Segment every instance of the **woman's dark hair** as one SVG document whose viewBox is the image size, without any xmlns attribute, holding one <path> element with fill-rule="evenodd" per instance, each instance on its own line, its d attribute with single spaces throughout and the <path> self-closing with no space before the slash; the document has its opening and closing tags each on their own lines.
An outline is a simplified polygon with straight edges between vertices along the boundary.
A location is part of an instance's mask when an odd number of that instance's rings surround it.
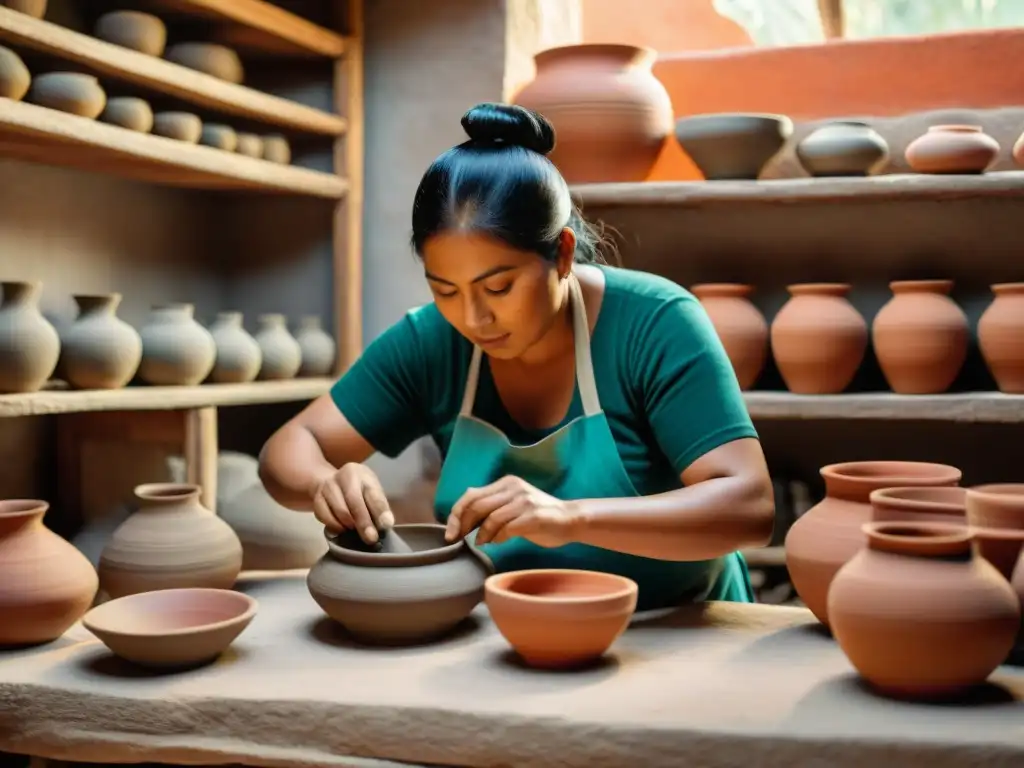
<svg viewBox="0 0 1024 768">
<path fill-rule="evenodd" d="M 533 252 L 550 261 L 556 260 L 562 229 L 569 226 L 576 234 L 575 262 L 604 263 L 601 234 L 586 221 L 571 198 L 569 188 L 558 169 L 546 156 L 555 147 L 555 133 L 551 124 L 540 114 L 519 106 L 483 102 L 469 110 L 460 121 L 470 139 L 443 153 L 432 163 L 421 180 L 414 199 L 412 221 L 412 246 L 419 255 L 429 237 L 446 231 L 459 230 L 486 234 L 520 250 Z"/>
</svg>

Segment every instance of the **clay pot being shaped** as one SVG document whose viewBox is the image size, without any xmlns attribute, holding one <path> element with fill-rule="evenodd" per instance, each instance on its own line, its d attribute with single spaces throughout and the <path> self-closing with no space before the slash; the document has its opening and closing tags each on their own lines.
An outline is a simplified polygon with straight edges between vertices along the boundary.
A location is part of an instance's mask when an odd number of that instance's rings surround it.
<svg viewBox="0 0 1024 768">
<path fill-rule="evenodd" d="M 0 0 L 0 5 L 36 18 L 40 19 L 44 17 L 47 7 L 47 0 Z"/>
<path fill-rule="evenodd" d="M 167 60 L 231 83 L 240 84 L 244 81 L 244 69 L 240 59 L 235 51 L 222 45 L 198 42 L 184 42 L 170 46 L 164 55 Z"/>
<path fill-rule="evenodd" d="M 788 117 L 777 115 L 734 113 L 691 115 L 675 122 L 675 137 L 682 148 L 699 169 L 707 180 L 757 179 L 765 166 L 782 148 L 793 132 L 793 123 Z"/>
<path fill-rule="evenodd" d="M 754 289 L 746 284 L 718 284 L 699 284 L 691 287 L 691 291 L 700 301 L 708 315 L 719 337 L 732 364 L 741 388 L 746 391 L 752 388 L 763 368 L 767 357 L 769 328 L 764 317 L 748 298 Z"/>
<path fill-rule="evenodd" d="M 301 351 L 301 363 L 298 375 L 305 377 L 320 377 L 330 375 L 333 370 L 337 351 L 337 345 L 333 338 L 322 329 L 320 317 L 315 316 L 308 316 L 301 319 L 299 329 L 295 336 Z"/>
<path fill-rule="evenodd" d="M 286 570 L 312 567 L 327 551 L 323 525 L 313 515 L 293 511 L 278 504 L 268 493 L 260 480 L 257 478 L 240 491 L 227 497 L 218 508 L 218 516 L 231 526 L 241 542 L 243 550 L 242 570 Z"/>
<path fill-rule="evenodd" d="M 117 389 L 126 385 L 136 373 L 142 357 L 142 341 L 137 331 L 115 315 L 122 298 L 120 293 L 103 295 L 79 295 L 73 296 L 79 308 L 79 315 L 63 336 L 61 361 L 63 373 L 71 386 L 80 389 Z"/>
<path fill-rule="evenodd" d="M 286 165 L 290 164 L 291 160 L 291 150 L 289 142 L 284 136 L 277 134 L 272 134 L 263 137 L 263 158 L 271 162 Z"/>
<path fill-rule="evenodd" d="M 977 486 L 967 489 L 966 500 L 967 521 L 973 530 L 980 554 L 993 565 L 1008 580 L 1012 578 L 1014 568 L 1024 546 L 1024 483 L 1003 483 Z"/>
<path fill-rule="evenodd" d="M 977 330 L 980 351 L 1000 391 L 1009 394 L 1024 394 L 1024 283 L 1005 283 L 990 286 L 996 297 L 979 318 Z"/>
<path fill-rule="evenodd" d="M 98 117 L 105 107 L 107 96 L 96 77 L 86 74 L 70 72 L 50 72 L 35 76 L 32 80 L 28 96 L 29 101 L 37 105 L 91 119 Z"/>
<path fill-rule="evenodd" d="M 957 486 L 910 486 L 908 487 L 889 487 L 872 491 L 869 496 L 871 511 L 871 522 L 932 522 L 948 525 L 967 526 L 966 513 L 966 497 L 967 489 Z"/>
<path fill-rule="evenodd" d="M 781 376 L 790 392 L 802 394 L 838 394 L 850 384 L 862 361 L 866 350 L 868 333 L 866 321 L 846 298 L 850 288 L 849 284 L 831 283 L 810 283 L 787 286 L 791 297 L 774 318 L 770 328 L 771 348 Z"/>
<path fill-rule="evenodd" d="M 821 623 L 828 627 L 827 597 L 830 584 L 835 574 L 864 544 L 863 526 L 874 518 L 869 494 L 879 489 L 936 486 L 958 486 L 962 476 L 961 471 L 953 466 L 921 462 L 881 461 L 864 461 L 827 465 L 821 468 L 820 473 L 825 482 L 826 497 L 796 520 L 787 533 L 785 540 L 786 562 L 793 586 L 802 601 Z"/>
<path fill-rule="evenodd" d="M 39 310 L 38 301 L 42 288 L 42 282 L 2 282 L 0 286 L 4 302 L 0 303 L 0 393 L 23 393 L 39 391 L 56 370 L 60 354 L 60 340 L 58 332 Z"/>
<path fill-rule="evenodd" d="M 628 578 L 601 572 L 564 569 L 537 569 L 496 574 L 488 579 L 485 586 L 486 604 L 495 625 L 526 665 L 539 668 L 572 668 L 594 663 L 603 656 L 627 627 L 636 607 L 638 591 L 637 584 Z"/>
<path fill-rule="evenodd" d="M 1022 618 L 1019 600 L 1007 581 L 989 563 L 972 552 L 971 532 L 965 528 L 924 523 L 880 523 L 863 526 L 868 543 L 835 576 L 828 597 L 828 611 L 835 640 L 860 675 L 879 691 L 896 698 L 931 699 L 953 696 L 984 682 L 1006 658 L 1013 645 Z"/>
<path fill-rule="evenodd" d="M 867 124 L 860 121 L 835 121 L 817 128 L 797 144 L 795 153 L 803 168 L 813 177 L 864 176 L 877 172 L 889 160 L 889 148 L 884 138 Z"/>
<path fill-rule="evenodd" d="M 0 505 L 0 646 L 34 645 L 52 641 L 63 635 L 90 607 L 97 593 L 98 581 L 96 572 L 85 556 L 72 545 L 46 527 L 42 519 L 50 506 L 43 500 L 1 500 Z"/>
<path fill-rule="evenodd" d="M 99 18 L 94 28 L 94 35 L 101 40 L 153 56 L 161 56 L 166 45 L 167 31 L 163 21 L 154 15 L 137 11 L 126 10 L 106 13 Z"/>
<path fill-rule="evenodd" d="M 143 356 L 138 372 L 141 379 L 152 385 L 197 385 L 207 377 L 215 365 L 216 347 L 212 334 L 194 320 L 194 306 L 190 304 L 167 304 L 154 307 L 146 323 L 139 332 L 143 343 Z"/>
<path fill-rule="evenodd" d="M 899 394 L 939 394 L 947 391 L 961 370 L 967 355 L 969 336 L 968 318 L 961 308 L 948 296 L 953 286 L 952 280 L 912 280 L 891 282 L 890 287 L 894 295 L 877 314 L 872 325 L 872 342 L 880 366 L 891 389 Z"/>
<path fill-rule="evenodd" d="M 221 312 L 209 329 L 216 345 L 216 360 L 210 376 L 211 380 L 217 383 L 245 383 L 253 381 L 259 372 L 262 362 L 262 354 L 258 343 L 243 327 L 243 315 L 239 312 Z"/>
<path fill-rule="evenodd" d="M 180 111 L 167 111 L 157 113 L 154 117 L 153 134 L 192 144 L 198 143 L 202 133 L 202 121 L 196 114 Z"/>
<path fill-rule="evenodd" d="M 98 571 L 102 589 L 111 598 L 157 590 L 179 588 L 204 588 L 227 589 L 232 587 L 241 569 L 243 547 L 229 525 L 200 504 L 198 486 L 188 484 L 154 483 L 139 486 L 134 490 L 141 507 L 117 528 L 102 552 Z"/>
<path fill-rule="evenodd" d="M 983 132 L 981 126 L 961 125 L 938 125 L 931 127 L 908 145 L 905 156 L 910 168 L 920 174 L 979 174 L 984 172 L 1000 152 L 1000 145 L 995 139 Z"/>
<path fill-rule="evenodd" d="M 116 97 L 108 100 L 104 110 L 100 116 L 100 121 L 142 133 L 148 133 L 152 130 L 154 122 L 154 115 L 150 106 L 145 100 L 135 97 Z"/>
<path fill-rule="evenodd" d="M 258 135 L 241 132 L 237 134 L 235 152 L 241 155 L 258 159 L 263 157 L 264 150 L 263 141 Z"/>
<path fill-rule="evenodd" d="M 302 360 L 302 351 L 299 344 L 288 330 L 286 318 L 283 314 L 264 314 L 259 319 L 260 327 L 255 337 L 262 353 L 262 364 L 258 374 L 259 380 L 281 380 L 294 378 L 300 368 Z"/>
<path fill-rule="evenodd" d="M 489 562 L 464 540 L 449 544 L 444 539 L 445 526 L 436 524 L 395 525 L 387 535 L 397 534 L 412 552 L 375 552 L 341 545 L 340 541 L 347 543 L 345 535 L 328 540 L 329 552 L 308 572 L 307 585 L 313 598 L 329 617 L 339 623 L 357 640 L 375 644 L 399 644 L 423 642 L 447 634 L 466 618 L 483 597 L 485 580 L 491 571 Z"/>
<path fill-rule="evenodd" d="M 204 123 L 202 129 L 199 143 L 203 145 L 230 152 L 234 152 L 238 144 L 238 133 L 231 127 L 226 125 L 213 123 Z"/>
<path fill-rule="evenodd" d="M 0 45 L 0 97 L 18 101 L 22 99 L 29 90 L 31 79 L 30 72 L 18 54 L 6 47 Z"/>
<path fill-rule="evenodd" d="M 657 52 L 647 48 L 617 44 L 581 44 L 550 48 L 535 55 L 536 77 L 516 96 L 515 103 L 538 112 L 552 123 L 556 134 L 556 146 L 549 156 L 569 183 L 604 182 L 639 182 L 646 179 L 654 165 L 666 139 L 673 129 L 673 111 L 668 92 L 651 70 Z"/>
</svg>

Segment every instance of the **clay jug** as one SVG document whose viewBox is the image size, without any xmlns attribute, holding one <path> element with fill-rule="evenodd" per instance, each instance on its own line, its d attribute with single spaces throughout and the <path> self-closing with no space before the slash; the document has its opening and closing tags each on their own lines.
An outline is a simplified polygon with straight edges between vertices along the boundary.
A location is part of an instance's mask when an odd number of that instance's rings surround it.
<svg viewBox="0 0 1024 768">
<path fill-rule="evenodd" d="M 304 377 L 321 377 L 331 375 L 336 357 L 336 343 L 333 338 L 322 329 L 320 317 L 314 316 L 305 316 L 300 322 L 300 327 L 295 336 L 301 351 L 301 363 L 298 375 Z"/>
<path fill-rule="evenodd" d="M 708 315 L 731 361 L 741 388 L 745 390 L 752 388 L 763 368 L 768 352 L 768 325 L 764 317 L 748 298 L 753 292 L 752 286 L 740 284 L 701 284 L 692 286 L 691 291 L 700 301 Z"/>
<path fill-rule="evenodd" d="M 899 394 L 939 394 L 947 391 L 958 375 L 966 358 L 969 339 L 969 327 L 966 313 L 948 296 L 953 286 L 952 280 L 913 280 L 891 282 L 890 287 L 894 295 L 877 314 L 872 325 L 872 341 L 879 364 L 891 389 Z"/>
<path fill-rule="evenodd" d="M 955 695 L 984 682 L 1009 654 L 1020 626 L 1021 606 L 1010 584 L 986 561 L 972 552 L 971 532 L 966 528 L 928 523 L 878 523 L 864 526 L 867 543 L 835 576 L 828 597 L 828 611 L 835 640 L 860 675 L 881 692 L 897 698 L 930 699 Z"/>
<path fill-rule="evenodd" d="M 787 567 L 794 588 L 803 602 L 822 624 L 828 627 L 827 600 L 828 590 L 835 573 L 863 546 L 864 538 L 861 527 L 872 520 L 871 492 L 885 488 L 935 486 L 958 486 L 962 472 L 953 466 L 921 462 L 881 461 L 860 461 L 827 465 L 821 468 L 820 473 L 825 483 L 826 497 L 796 520 L 787 533 L 784 543 Z"/>
<path fill-rule="evenodd" d="M 215 364 L 216 346 L 212 335 L 194 319 L 194 308 L 192 304 L 177 303 L 155 306 L 140 333 L 143 344 L 143 354 L 138 374 L 145 382 L 154 385 L 197 385 L 207 377 Z"/>
<path fill-rule="evenodd" d="M 155 483 L 138 486 L 134 491 L 141 508 L 117 528 L 101 554 L 99 569 L 101 588 L 112 598 L 160 589 L 183 588 L 232 588 L 241 569 L 242 548 L 238 538 L 229 525 L 202 506 L 199 500 L 200 487 L 188 484 Z"/>
<path fill-rule="evenodd" d="M 262 362 L 262 354 L 259 344 L 243 327 L 243 316 L 241 312 L 221 312 L 209 329 L 216 345 L 216 360 L 209 378 L 215 383 L 245 383 L 253 381 L 259 372 Z"/>
<path fill-rule="evenodd" d="M 814 177 L 863 176 L 877 172 L 889 159 L 888 145 L 884 138 L 867 124 L 860 121 L 834 121 L 817 128 L 797 144 L 795 152 L 800 163 L 809 174 Z"/>
<path fill-rule="evenodd" d="M 39 282 L 1 282 L 3 301 L 0 305 L 0 393 L 23 393 L 39 391 L 54 373 L 60 354 L 60 340 L 58 332 L 39 310 L 38 301 L 43 285 Z"/>
<path fill-rule="evenodd" d="M 444 538 L 444 526 L 436 524 L 408 524 L 395 526 L 386 536 L 396 533 L 412 552 L 403 553 L 366 551 L 361 547 L 350 548 L 344 535 L 328 540 L 329 552 L 308 572 L 307 583 L 310 593 L 326 614 L 343 626 L 352 636 L 369 643 L 416 643 L 446 634 L 467 617 L 484 596 L 484 582 L 492 570 L 488 560 L 465 541 L 447 544 Z"/>
<path fill-rule="evenodd" d="M 983 173 L 996 158 L 1000 150 L 1000 145 L 995 139 L 983 132 L 981 126 L 963 125 L 936 125 L 928 128 L 927 132 L 912 141 L 906 149 L 905 157 L 908 164 L 915 172 L 925 174 L 972 174 Z"/>
<path fill-rule="evenodd" d="M 288 331 L 286 319 L 283 314 L 266 314 L 259 317 L 260 327 L 255 337 L 262 354 L 262 363 L 258 376 L 259 380 L 281 380 L 294 378 L 298 372 L 302 361 L 302 352 L 298 342 Z"/>
<path fill-rule="evenodd" d="M 997 568 L 1007 581 L 1012 578 L 1013 570 L 1024 546 L 1024 483 L 1001 483 L 975 486 L 966 491 L 966 511 L 968 524 L 973 528 L 980 554 Z"/>
<path fill-rule="evenodd" d="M 1012 394 L 1024 394 L 1024 282 L 997 284 L 990 286 L 996 297 L 979 319 L 977 331 L 979 347 L 985 361 L 1001 392 Z"/>
<path fill-rule="evenodd" d="M 142 341 L 137 331 L 116 316 L 116 311 L 121 302 L 121 293 L 103 295 L 75 295 L 74 299 L 79 308 L 79 315 L 62 337 L 62 371 L 72 386 L 81 389 L 117 389 L 126 385 L 136 373 L 142 357 Z"/>
<path fill-rule="evenodd" d="M 657 53 L 650 49 L 623 44 L 581 44 L 556 47 L 542 51 L 535 56 L 537 76 L 517 96 L 515 103 L 540 113 L 552 123 L 556 133 L 556 146 L 549 156 L 569 183 L 606 182 L 639 182 L 646 179 L 654 165 L 667 137 L 673 131 L 673 108 L 667 91 L 651 71 Z"/>
<path fill-rule="evenodd" d="M 833 283 L 810 283 L 787 286 L 791 297 L 774 318 L 770 330 L 771 345 L 778 369 L 788 389 L 798 394 L 836 394 L 842 392 L 852 380 L 863 359 L 867 344 L 867 325 L 864 319 L 846 298 L 850 288 L 849 284 Z"/>
<path fill-rule="evenodd" d="M 97 592 L 98 578 L 93 566 L 75 547 L 48 529 L 42 519 L 50 506 L 43 500 L 0 500 L 0 646 L 40 644 L 60 638 L 90 608 Z"/>
</svg>

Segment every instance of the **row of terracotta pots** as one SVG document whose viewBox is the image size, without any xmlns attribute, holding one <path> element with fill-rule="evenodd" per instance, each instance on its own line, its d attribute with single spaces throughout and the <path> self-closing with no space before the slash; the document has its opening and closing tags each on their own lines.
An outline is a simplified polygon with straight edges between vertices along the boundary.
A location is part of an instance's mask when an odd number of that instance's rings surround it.
<svg viewBox="0 0 1024 768">
<path fill-rule="evenodd" d="M 831 465 L 821 468 L 827 496 L 793 523 L 785 539 L 786 562 L 794 589 L 819 621 L 827 627 L 859 673 L 878 688 L 893 695 L 925 698 L 955 694 L 981 682 L 1024 645 L 1021 620 L 1024 595 L 1024 484 L 994 484 L 962 489 L 959 468 L 924 462 L 866 461 Z"/>
<path fill-rule="evenodd" d="M 75 295 L 80 314 L 62 334 L 39 311 L 40 282 L 3 282 L 0 309 L 0 393 L 22 393 L 38 391 L 56 372 L 77 389 L 119 389 L 135 378 L 152 385 L 195 385 L 207 380 L 214 383 L 243 383 L 255 380 L 277 380 L 330 374 L 336 355 L 336 342 L 322 329 L 318 316 L 304 317 L 295 336 L 289 332 L 284 314 L 261 315 L 259 332 L 253 337 L 244 329 L 240 312 L 222 312 L 207 330 L 194 319 L 194 306 L 184 303 L 156 306 L 139 332 L 115 315 L 121 300 L 121 294 Z"/>
<path fill-rule="evenodd" d="M 754 289 L 747 284 L 695 284 L 691 289 L 704 306 L 731 360 L 742 388 L 751 389 L 765 365 L 769 344 L 780 373 L 789 391 L 801 394 L 834 394 L 842 392 L 851 382 L 865 356 L 868 339 L 868 323 L 846 298 L 851 286 L 844 283 L 809 283 L 788 286 L 791 297 L 770 324 L 749 299 Z M 902 394 L 935 394 L 947 391 L 958 375 L 966 358 L 970 335 L 967 316 L 949 296 L 953 283 L 948 280 L 915 280 L 890 282 L 893 295 L 871 323 L 871 342 L 886 380 L 893 391 Z M 979 348 L 1001 392 L 1024 394 L 1024 283 L 993 284 L 994 299 L 979 319 L 978 336 Z"/>
</svg>

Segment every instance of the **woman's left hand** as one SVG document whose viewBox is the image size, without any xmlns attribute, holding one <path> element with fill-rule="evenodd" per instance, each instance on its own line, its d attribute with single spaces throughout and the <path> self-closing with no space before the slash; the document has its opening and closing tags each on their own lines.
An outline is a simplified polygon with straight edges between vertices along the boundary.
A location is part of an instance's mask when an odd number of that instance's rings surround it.
<svg viewBox="0 0 1024 768">
<path fill-rule="evenodd" d="M 453 507 L 447 522 L 446 540 L 455 541 L 463 538 L 479 526 L 475 544 L 499 543 L 518 536 L 544 547 L 558 547 L 573 541 L 581 520 L 577 505 L 573 502 L 565 502 L 541 491 L 520 478 L 513 476 L 507 476 L 485 487 L 468 489 Z"/>
</svg>

